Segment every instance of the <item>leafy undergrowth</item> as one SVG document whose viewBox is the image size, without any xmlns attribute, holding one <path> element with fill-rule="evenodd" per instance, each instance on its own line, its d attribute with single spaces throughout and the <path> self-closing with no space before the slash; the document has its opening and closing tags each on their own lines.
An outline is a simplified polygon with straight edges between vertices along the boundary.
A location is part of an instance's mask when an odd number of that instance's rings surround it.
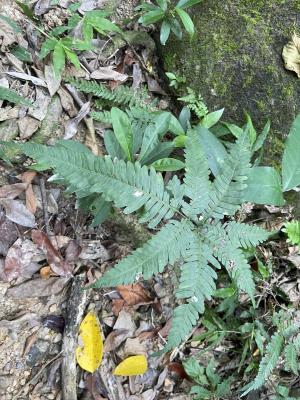
<svg viewBox="0 0 300 400">
<path fill-rule="evenodd" d="M 0 366 L 6 373 L 0 377 L 0 395 L 4 400 L 33 398 L 50 399 L 71 396 L 80 399 L 237 399 L 242 398 L 293 399 L 299 397 L 299 314 L 296 309 L 300 299 L 298 283 L 299 253 L 299 221 L 293 219 L 293 207 L 284 204 L 283 192 L 299 185 L 298 137 L 299 116 L 293 124 L 283 158 L 282 178 L 277 170 L 259 165 L 270 123 L 258 134 L 249 115 L 243 128 L 221 120 L 224 110 L 209 111 L 201 95 L 188 88 L 178 102 L 185 106 L 176 113 L 171 112 L 156 62 L 154 41 L 144 28 L 137 29 L 138 12 L 117 22 L 107 8 L 90 10 L 86 4 L 37 1 L 32 9 L 20 2 L 16 17 L 0 13 L 1 66 L 4 73 L 0 85 L 1 114 L 0 139 L 6 143 L 0 150 L 1 165 L 0 198 L 0 316 Z M 184 78 L 169 72 L 172 88 L 184 82 Z M 192 34 L 189 17 L 175 10 L 188 30 Z M 138 211 L 136 216 L 122 215 L 116 207 L 125 208 L 126 213 Z M 39 162 L 34 165 L 21 154 L 20 150 Z M 165 6 L 163 1 L 153 10 L 165 18 L 159 8 Z M 181 0 L 181 7 L 191 6 L 193 2 Z M 109 286 L 116 287 L 94 290 L 89 288 Z M 169 26 L 175 23 L 166 13 Z"/>
</svg>

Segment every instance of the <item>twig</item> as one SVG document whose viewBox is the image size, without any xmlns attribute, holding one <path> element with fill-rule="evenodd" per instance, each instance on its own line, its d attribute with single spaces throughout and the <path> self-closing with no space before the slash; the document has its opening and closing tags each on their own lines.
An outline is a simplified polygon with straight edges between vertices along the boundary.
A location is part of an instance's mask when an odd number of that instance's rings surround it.
<svg viewBox="0 0 300 400">
<path fill-rule="evenodd" d="M 44 218 L 46 231 L 47 235 L 50 236 L 49 218 L 48 209 L 47 199 L 47 195 L 45 187 L 45 182 L 44 178 L 40 178 L 39 180 L 40 184 L 41 195 L 43 211 Z"/>
<path fill-rule="evenodd" d="M 22 387 L 18 393 L 17 393 L 15 398 L 18 399 L 19 397 L 25 389 L 27 387 L 35 381 L 43 372 L 51 363 L 58 359 L 62 354 L 62 350 L 61 352 L 51 359 L 44 365 L 43 366 L 31 380 L 27 382 L 25 386 Z"/>
</svg>

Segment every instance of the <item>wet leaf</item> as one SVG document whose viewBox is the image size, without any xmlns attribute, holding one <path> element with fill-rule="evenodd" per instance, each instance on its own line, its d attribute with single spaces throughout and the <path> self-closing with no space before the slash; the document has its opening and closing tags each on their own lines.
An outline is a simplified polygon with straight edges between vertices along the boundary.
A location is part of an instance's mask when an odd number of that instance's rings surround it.
<svg viewBox="0 0 300 400">
<path fill-rule="evenodd" d="M 103 355 L 103 343 L 100 325 L 98 318 L 94 312 L 89 312 L 83 320 L 80 326 L 79 335 L 79 345 L 76 350 L 76 359 L 81 368 L 91 373 L 95 372 L 101 363 Z"/>
<path fill-rule="evenodd" d="M 27 227 L 31 227 L 31 228 L 35 226 L 35 218 L 33 214 L 23 205 L 23 203 L 17 200 L 5 199 L 0 199 L 0 203 L 4 208 L 6 213 L 6 217 L 12 221 L 20 225 Z"/>
<path fill-rule="evenodd" d="M 152 301 L 151 297 L 147 294 L 144 288 L 138 283 L 137 284 L 127 285 L 123 285 L 117 286 L 117 289 L 121 296 L 126 302 L 129 305 L 134 306 L 132 305 L 143 304 L 147 304 Z"/>
<path fill-rule="evenodd" d="M 147 370 L 148 369 L 148 365 L 146 357 L 143 355 L 135 355 L 137 356 L 132 356 L 127 358 L 120 363 L 115 369 L 113 373 L 115 375 L 129 376 L 138 375 L 144 374 Z"/>
<path fill-rule="evenodd" d="M 62 257 L 59 253 L 54 247 L 47 235 L 41 231 L 37 230 L 32 230 L 32 239 L 44 252 L 47 258 L 49 264 L 53 272 L 58 275 L 68 277 L 72 277 L 72 266 L 68 262 L 64 261 Z"/>
<path fill-rule="evenodd" d="M 285 68 L 291 71 L 294 71 L 297 75 L 299 79 L 300 77 L 300 38 L 295 32 L 290 42 L 284 46 L 282 56 L 285 64 Z"/>
</svg>

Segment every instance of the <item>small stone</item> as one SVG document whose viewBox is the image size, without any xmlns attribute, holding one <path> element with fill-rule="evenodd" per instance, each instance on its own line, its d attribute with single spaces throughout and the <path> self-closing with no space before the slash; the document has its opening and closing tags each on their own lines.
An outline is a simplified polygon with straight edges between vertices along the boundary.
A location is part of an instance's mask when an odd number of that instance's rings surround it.
<svg viewBox="0 0 300 400">
<path fill-rule="evenodd" d="M 49 308 L 49 312 L 51 313 L 55 313 L 57 310 L 57 305 L 56 304 L 52 304 Z"/>
</svg>

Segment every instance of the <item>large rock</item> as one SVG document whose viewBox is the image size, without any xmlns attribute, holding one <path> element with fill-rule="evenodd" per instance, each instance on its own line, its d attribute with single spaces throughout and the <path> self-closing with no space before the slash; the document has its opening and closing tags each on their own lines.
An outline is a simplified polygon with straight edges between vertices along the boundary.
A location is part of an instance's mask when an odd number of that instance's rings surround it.
<svg viewBox="0 0 300 400">
<path fill-rule="evenodd" d="M 186 35 L 184 40 L 180 42 L 173 37 L 162 50 L 166 70 L 176 72 L 187 77 L 187 85 L 201 93 L 211 109 L 226 107 L 225 118 L 231 122 L 242 122 L 244 118 L 244 110 L 250 113 L 255 124 L 261 127 L 268 117 L 272 120 L 272 129 L 268 151 L 268 158 L 271 162 L 282 150 L 282 140 L 287 132 L 293 119 L 300 110 L 300 82 L 296 75 L 285 70 L 282 58 L 282 48 L 290 39 L 300 16 L 300 0 L 204 0 L 201 4 L 192 8 L 190 13 L 196 26 L 196 34 L 191 43 Z"/>
</svg>

